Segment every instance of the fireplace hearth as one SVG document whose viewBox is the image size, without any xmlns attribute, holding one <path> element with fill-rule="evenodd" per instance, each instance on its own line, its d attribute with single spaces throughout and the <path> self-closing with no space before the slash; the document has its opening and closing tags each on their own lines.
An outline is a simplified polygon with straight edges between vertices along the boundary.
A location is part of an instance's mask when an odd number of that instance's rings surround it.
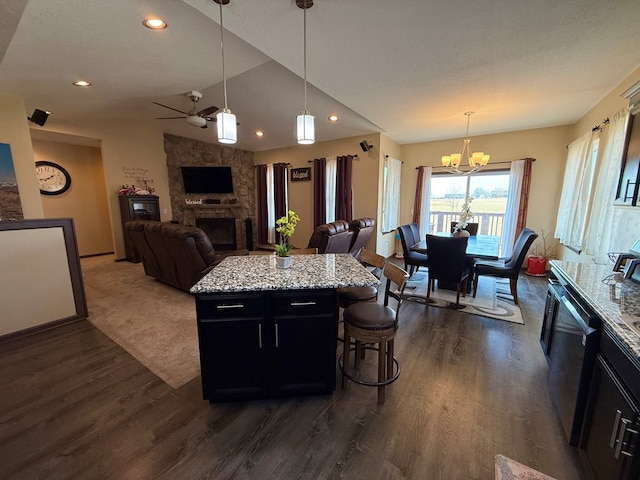
<svg viewBox="0 0 640 480">
<path fill-rule="evenodd" d="M 212 245 L 215 250 L 237 250 L 236 227 L 236 218 L 197 218 L 195 222 L 197 227 L 203 230 L 211 240 Z"/>
</svg>

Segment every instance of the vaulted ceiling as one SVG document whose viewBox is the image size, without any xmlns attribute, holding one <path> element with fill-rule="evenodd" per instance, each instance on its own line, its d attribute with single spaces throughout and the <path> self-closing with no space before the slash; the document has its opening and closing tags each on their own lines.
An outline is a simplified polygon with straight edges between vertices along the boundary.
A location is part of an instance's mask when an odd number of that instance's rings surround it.
<svg viewBox="0 0 640 480">
<path fill-rule="evenodd" d="M 470 135 L 572 124 L 640 66 L 639 2 L 635 0 L 538 0 L 394 0 L 316 0 L 307 13 L 307 46 L 308 108 L 316 118 L 318 141 L 382 132 L 400 144 L 464 136 L 466 124 L 465 111 L 473 111 Z M 23 95 L 28 113 L 35 108 L 52 111 L 45 129 L 86 121 L 122 119 L 150 123 L 163 131 L 215 142 L 215 129 L 192 127 L 182 120 L 154 120 L 174 113 L 151 102 L 158 102 L 185 111 L 192 106 L 185 93 L 196 89 L 204 95 L 197 107 L 223 106 L 219 19 L 219 6 L 211 0 L 11 0 L 0 3 L 0 95 Z M 232 0 L 223 9 L 225 53 L 229 106 L 240 122 L 237 147 L 255 151 L 294 145 L 294 119 L 303 107 L 303 11 L 291 0 Z M 169 28 L 155 32 L 142 26 L 143 18 L 161 16 Z M 81 88 L 71 85 L 80 78 L 92 82 L 92 87 Z M 341 118 L 333 125 L 326 119 L 333 112 Z M 258 128 L 265 132 L 263 139 L 253 135 Z"/>
</svg>

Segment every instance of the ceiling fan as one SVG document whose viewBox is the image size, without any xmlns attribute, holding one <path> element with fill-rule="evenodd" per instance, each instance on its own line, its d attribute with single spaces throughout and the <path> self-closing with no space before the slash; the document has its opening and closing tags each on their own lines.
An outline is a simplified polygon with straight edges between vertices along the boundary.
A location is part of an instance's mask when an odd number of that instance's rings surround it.
<svg viewBox="0 0 640 480">
<path fill-rule="evenodd" d="M 156 119 L 186 119 L 187 123 L 193 126 L 203 128 L 207 128 L 207 121 L 216 121 L 216 118 L 211 115 L 220 109 L 215 106 L 210 106 L 198 111 L 196 107 L 197 102 L 202 98 L 202 94 L 197 91 L 191 91 L 187 93 L 187 97 L 193 102 L 193 106 L 189 111 L 185 112 L 169 106 L 156 102 L 152 102 L 152 103 L 183 114 L 183 116 L 163 117 L 156 117 Z"/>
</svg>

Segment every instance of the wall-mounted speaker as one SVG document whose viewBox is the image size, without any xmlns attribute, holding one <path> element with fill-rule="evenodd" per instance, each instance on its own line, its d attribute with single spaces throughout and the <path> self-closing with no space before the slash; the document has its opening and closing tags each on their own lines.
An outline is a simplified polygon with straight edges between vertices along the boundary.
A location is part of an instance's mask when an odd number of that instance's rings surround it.
<svg viewBox="0 0 640 480">
<path fill-rule="evenodd" d="M 50 112 L 45 111 L 37 109 L 35 109 L 31 117 L 28 117 L 28 120 L 38 125 L 43 126 L 46 122 L 50 113 Z"/>
<path fill-rule="evenodd" d="M 371 144 L 370 144 L 365 140 L 361 142 L 359 144 L 363 152 L 367 152 L 373 148 L 374 146 Z"/>
</svg>

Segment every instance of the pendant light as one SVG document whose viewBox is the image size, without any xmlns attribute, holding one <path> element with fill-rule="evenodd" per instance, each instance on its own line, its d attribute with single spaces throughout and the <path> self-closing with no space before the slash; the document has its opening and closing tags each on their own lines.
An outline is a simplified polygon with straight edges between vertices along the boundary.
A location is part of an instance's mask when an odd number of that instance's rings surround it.
<svg viewBox="0 0 640 480">
<path fill-rule="evenodd" d="M 227 90 L 225 70 L 223 32 L 223 24 L 222 5 L 228 4 L 230 0 L 213 0 L 214 2 L 219 4 L 220 18 L 220 37 L 222 61 L 223 86 L 224 96 L 224 107 L 216 116 L 218 142 L 225 144 L 235 144 L 237 140 L 237 128 L 236 117 L 227 106 Z"/>
<path fill-rule="evenodd" d="M 306 51 L 306 10 L 314 5 L 312 0 L 297 0 L 296 3 L 298 7 L 304 9 L 304 109 L 297 117 L 296 127 L 298 144 L 308 145 L 315 143 L 315 137 L 314 118 L 307 109 L 307 84 Z"/>
<path fill-rule="evenodd" d="M 468 175 L 484 168 L 488 163 L 491 156 L 481 151 L 472 153 L 470 148 L 469 127 L 470 118 L 474 113 L 472 110 L 464 113 L 467 118 L 467 125 L 466 136 L 463 142 L 463 146 L 459 153 L 454 153 L 442 156 L 442 167 L 450 173 L 462 175 Z M 469 168 L 468 170 L 463 170 L 459 169 L 462 160 L 466 160 Z"/>
</svg>

